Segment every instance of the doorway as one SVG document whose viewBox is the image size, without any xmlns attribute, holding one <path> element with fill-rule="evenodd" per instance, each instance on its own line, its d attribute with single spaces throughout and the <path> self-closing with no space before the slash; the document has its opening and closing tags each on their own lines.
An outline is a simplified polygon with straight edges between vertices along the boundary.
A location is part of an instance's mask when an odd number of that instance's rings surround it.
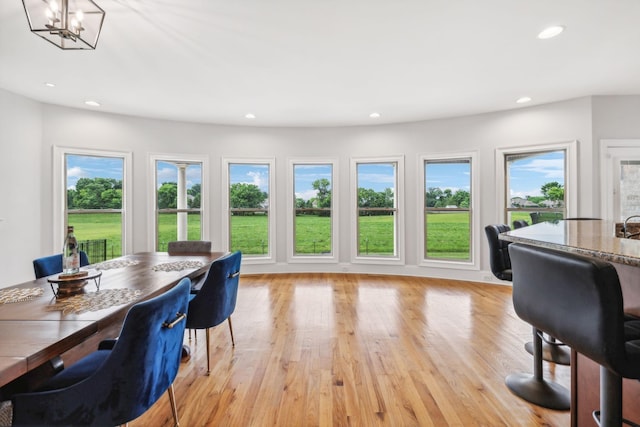
<svg viewBox="0 0 640 427">
<path fill-rule="evenodd" d="M 602 212 L 604 219 L 612 220 L 619 222 L 632 215 L 640 214 L 640 139 L 635 140 L 601 140 L 601 160 L 602 182 Z"/>
</svg>

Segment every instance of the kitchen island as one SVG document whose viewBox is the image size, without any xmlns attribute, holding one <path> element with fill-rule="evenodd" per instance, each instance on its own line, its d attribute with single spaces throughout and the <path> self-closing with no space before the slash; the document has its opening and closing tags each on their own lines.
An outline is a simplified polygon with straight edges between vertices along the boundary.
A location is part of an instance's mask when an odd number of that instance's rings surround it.
<svg viewBox="0 0 640 427">
<path fill-rule="evenodd" d="M 612 263 L 618 273 L 623 294 L 625 312 L 640 317 L 640 240 L 625 239 L 616 237 L 616 223 L 602 220 L 560 220 L 562 221 L 540 223 L 501 234 L 499 239 L 593 257 Z M 591 413 L 599 407 L 599 369 L 597 364 L 572 350 L 571 367 L 571 425 L 575 427 L 596 426 Z M 640 381 L 624 379 L 623 384 L 623 417 L 640 423 Z"/>
</svg>

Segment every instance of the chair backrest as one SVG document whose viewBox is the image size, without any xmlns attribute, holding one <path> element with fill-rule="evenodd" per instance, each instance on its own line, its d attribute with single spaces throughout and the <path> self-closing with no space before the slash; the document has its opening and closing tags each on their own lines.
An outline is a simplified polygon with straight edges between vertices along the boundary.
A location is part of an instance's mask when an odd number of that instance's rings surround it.
<svg viewBox="0 0 640 427">
<path fill-rule="evenodd" d="M 52 256 L 43 257 L 33 260 L 33 265 L 36 279 L 60 273 L 63 271 L 62 258 L 62 254 L 50 255 Z M 80 261 L 80 266 L 84 266 L 89 265 L 89 260 L 87 254 L 83 251 L 79 251 Z"/>
<path fill-rule="evenodd" d="M 485 234 L 486 234 L 489 246 L 490 268 L 495 277 L 501 280 L 506 280 L 510 281 L 512 279 L 511 264 L 508 249 L 510 242 L 501 240 L 498 237 L 500 233 L 510 231 L 510 226 L 503 224 L 498 224 L 496 225 L 487 225 L 485 228 Z"/>
<path fill-rule="evenodd" d="M 120 336 L 109 355 L 99 368 L 89 377 L 68 387 L 55 390 L 16 395 L 16 399 L 30 399 L 27 403 L 15 405 L 14 420 L 18 425 L 117 425 L 124 424 L 138 417 L 154 404 L 173 382 L 177 374 L 180 362 L 185 325 L 184 319 L 169 327 L 179 317 L 179 313 L 187 313 L 190 288 L 190 279 L 184 278 L 173 288 L 159 296 L 132 306 L 124 321 Z"/>
<path fill-rule="evenodd" d="M 168 244 L 168 249 L 167 249 L 170 254 L 187 253 L 211 253 L 211 241 L 169 241 Z"/>
<path fill-rule="evenodd" d="M 597 363 L 623 375 L 620 371 L 625 365 L 625 344 L 623 299 L 617 272 L 611 264 L 596 259 L 550 249 L 514 243 L 509 246 L 513 271 L 513 305 L 518 316 L 536 328 L 556 338 Z"/>
<path fill-rule="evenodd" d="M 229 317 L 234 311 L 236 304 L 239 281 L 241 261 L 241 251 L 236 251 L 215 261 L 211 265 L 201 288 L 189 304 L 189 314 L 187 320 L 187 328 L 196 329 L 210 328 L 221 323 Z"/>
<path fill-rule="evenodd" d="M 529 225 L 527 221 L 525 220 L 514 220 L 513 223 L 514 229 L 517 229 L 525 227 Z"/>
</svg>

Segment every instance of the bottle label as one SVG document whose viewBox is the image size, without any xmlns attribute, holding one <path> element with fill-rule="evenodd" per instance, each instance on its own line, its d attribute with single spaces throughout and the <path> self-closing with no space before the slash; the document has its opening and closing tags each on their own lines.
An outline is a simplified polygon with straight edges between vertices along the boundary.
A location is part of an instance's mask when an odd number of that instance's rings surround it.
<svg viewBox="0 0 640 427">
<path fill-rule="evenodd" d="M 68 265 L 71 269 L 75 270 L 79 269 L 80 266 L 79 255 L 76 251 L 74 254 L 73 252 L 69 258 Z"/>
</svg>

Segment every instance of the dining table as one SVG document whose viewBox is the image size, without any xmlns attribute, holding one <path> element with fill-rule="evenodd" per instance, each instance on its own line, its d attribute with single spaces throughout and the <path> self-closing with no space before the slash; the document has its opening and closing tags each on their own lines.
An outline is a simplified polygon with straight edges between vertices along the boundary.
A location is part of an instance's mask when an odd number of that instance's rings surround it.
<svg viewBox="0 0 640 427">
<path fill-rule="evenodd" d="M 549 222 L 544 222 L 502 233 L 499 238 L 506 241 L 552 249 L 595 258 L 609 262 L 615 268 L 618 275 L 623 297 L 623 304 L 625 313 L 640 317 L 640 240 L 621 237 L 621 223 L 608 220 L 586 219 L 568 219 Z M 571 427 L 585 427 L 597 425 L 593 419 L 592 412 L 599 407 L 599 366 L 585 356 L 572 350 L 571 355 Z M 640 384 L 637 380 L 623 379 L 623 417 L 635 421 L 640 420 Z"/>
<path fill-rule="evenodd" d="M 117 337 L 127 312 L 132 305 L 161 294 L 174 286 L 185 277 L 195 279 L 205 274 L 213 261 L 224 256 L 224 252 L 173 254 L 162 252 L 143 252 L 128 255 L 83 267 L 88 277 L 71 292 L 61 292 L 64 285 L 59 275 L 40 278 L 0 289 L 0 400 L 5 400 L 13 393 L 27 391 L 36 387 L 63 366 L 71 364 L 95 350 L 100 340 Z"/>
</svg>

